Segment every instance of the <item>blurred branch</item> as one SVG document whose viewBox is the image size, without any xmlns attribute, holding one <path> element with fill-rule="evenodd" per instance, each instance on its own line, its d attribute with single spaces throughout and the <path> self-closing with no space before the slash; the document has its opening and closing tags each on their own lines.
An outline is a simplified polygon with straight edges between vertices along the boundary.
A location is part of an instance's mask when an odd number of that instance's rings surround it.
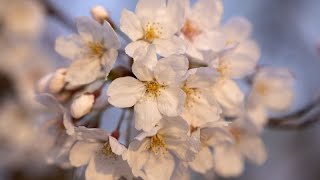
<svg viewBox="0 0 320 180">
<path fill-rule="evenodd" d="M 67 18 L 67 16 L 50 2 L 50 0 L 41 0 L 40 2 L 42 3 L 45 9 L 47 14 L 52 17 L 56 19 L 66 26 L 68 28 L 73 31 L 75 31 L 75 26 L 72 22 L 72 21 Z"/>
<path fill-rule="evenodd" d="M 269 119 L 268 125 L 267 126 L 271 128 L 278 129 L 285 129 L 292 130 L 303 129 L 309 127 L 314 124 L 320 121 L 320 98 L 318 98 L 311 103 L 305 106 L 305 107 L 298 111 L 282 117 L 274 118 Z"/>
</svg>

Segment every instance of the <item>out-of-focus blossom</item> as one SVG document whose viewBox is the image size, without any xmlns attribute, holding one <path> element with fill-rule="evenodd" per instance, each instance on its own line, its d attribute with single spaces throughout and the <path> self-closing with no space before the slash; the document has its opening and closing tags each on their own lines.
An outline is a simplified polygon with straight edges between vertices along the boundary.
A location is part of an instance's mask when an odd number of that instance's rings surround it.
<svg viewBox="0 0 320 180">
<path fill-rule="evenodd" d="M 186 94 L 186 99 L 182 115 L 181 116 L 188 122 L 190 126 L 195 127 L 201 127 L 210 122 L 213 122 L 219 120 L 221 111 L 220 107 L 216 100 L 212 97 L 211 89 L 214 85 L 219 76 L 217 72 L 209 68 L 199 68 L 195 69 L 188 70 L 188 77 L 185 82 L 182 88 Z"/>
<path fill-rule="evenodd" d="M 188 125 L 183 119 L 177 117 L 175 118 L 163 118 L 160 122 L 158 126 L 153 129 L 148 133 L 144 132 L 137 136 L 135 140 L 130 143 L 126 159 L 132 169 L 133 174 L 136 176 L 142 177 L 143 179 L 158 180 L 158 179 L 162 180 L 170 179 L 173 173 L 175 166 L 175 162 L 174 157 L 184 161 L 193 161 L 196 152 L 194 150 L 198 149 L 199 144 L 193 144 L 190 137 L 187 135 L 189 130 Z"/>
<path fill-rule="evenodd" d="M 88 84 L 94 81 L 98 78 L 102 78 L 108 75 L 116 60 L 118 55 L 117 49 L 121 48 L 120 47 L 120 43 L 118 38 L 116 34 L 108 22 L 104 21 L 103 26 L 91 18 L 85 17 L 81 17 L 77 19 L 77 26 L 79 35 L 74 34 L 66 37 L 61 37 L 56 40 L 56 44 L 55 48 L 58 53 L 67 58 L 74 61 L 68 69 L 66 75 L 65 80 L 72 85 L 76 86 Z"/>
<path fill-rule="evenodd" d="M 174 55 L 158 60 L 155 52 L 155 48 L 151 46 L 146 56 L 135 60 L 135 61 L 131 69 L 137 78 L 129 77 L 124 77 L 116 79 L 110 84 L 108 92 L 109 99 L 108 100 L 111 105 L 122 108 L 134 106 L 135 118 L 135 127 L 139 130 L 150 131 L 159 121 L 163 115 L 172 117 L 173 116 L 177 116 L 181 114 L 185 99 L 186 96 L 182 89 L 179 87 L 183 80 L 188 68 L 188 61 L 184 56 Z"/>
<path fill-rule="evenodd" d="M 191 8 L 189 0 L 181 0 L 185 2 L 185 13 L 184 24 L 180 32 L 180 37 L 185 40 L 187 45 L 187 49 L 186 54 L 193 58 L 204 61 L 204 59 L 202 51 L 208 50 L 221 51 L 225 46 L 225 36 L 219 31 L 220 20 L 222 16 L 223 12 L 223 6 L 221 0 L 198 0 Z"/>
<path fill-rule="evenodd" d="M 243 172 L 244 168 L 244 159 L 246 158 L 253 163 L 258 165 L 262 165 L 266 160 L 267 156 L 263 142 L 259 136 L 253 132 L 248 128 L 244 122 L 234 121 L 227 128 L 233 139 L 233 142 L 222 143 L 216 146 L 215 147 L 213 158 L 214 160 L 214 168 L 217 174 L 226 177 L 232 177 L 239 176 Z"/>
<path fill-rule="evenodd" d="M 6 34 L 6 38 L 12 38 L 16 40 L 19 38 L 26 40 L 32 38 L 39 37 L 39 35 L 43 29 L 45 21 L 44 9 L 39 1 L 33 0 L 24 1 L 18 0 L 0 0 L 0 27 L 2 31 Z"/>
<path fill-rule="evenodd" d="M 184 17 L 183 3 L 179 1 L 171 0 L 167 2 L 164 0 L 139 0 L 134 13 L 126 9 L 123 10 L 120 21 L 120 27 L 123 32 L 133 41 L 126 46 L 125 51 L 130 57 L 134 57 L 134 55 L 137 49 L 144 48 L 146 51 L 151 44 L 155 45 L 157 53 L 161 56 L 166 57 L 173 54 L 184 54 L 186 49 L 185 45 L 182 39 L 175 35 L 181 28 L 183 24 L 183 15 Z"/>
<path fill-rule="evenodd" d="M 85 174 L 87 180 L 109 180 L 118 179 L 122 177 L 129 179 L 132 179 L 133 175 L 132 176 L 131 170 L 127 162 L 123 160 L 122 155 L 127 151 L 126 147 L 119 143 L 115 138 L 111 136 L 105 131 L 101 129 L 91 129 L 83 127 L 79 127 L 75 129 L 75 130 L 78 141 L 75 143 L 70 152 L 70 161 L 73 166 L 78 167 L 88 165 Z"/>
<path fill-rule="evenodd" d="M 91 111 L 92 108 L 94 103 L 94 99 L 95 99 L 94 95 L 90 94 L 84 94 L 78 97 L 74 100 L 73 101 L 71 105 L 71 114 L 73 117 L 78 119 L 78 118 L 82 117 Z"/>
</svg>

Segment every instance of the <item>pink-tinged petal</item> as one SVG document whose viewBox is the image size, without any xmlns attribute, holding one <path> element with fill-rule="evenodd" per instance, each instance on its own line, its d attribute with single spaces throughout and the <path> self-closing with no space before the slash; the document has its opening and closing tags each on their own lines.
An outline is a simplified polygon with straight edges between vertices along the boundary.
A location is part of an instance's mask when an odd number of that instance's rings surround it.
<svg viewBox="0 0 320 180">
<path fill-rule="evenodd" d="M 250 22 L 246 19 L 243 17 L 234 17 L 228 21 L 227 22 L 227 23 L 223 25 L 222 29 L 224 33 L 226 33 L 227 36 L 230 42 L 231 41 L 241 42 L 249 37 L 252 31 L 252 26 Z"/>
<path fill-rule="evenodd" d="M 213 167 L 213 156 L 211 150 L 207 147 L 203 146 L 200 151 L 196 156 L 195 160 L 191 162 L 189 162 L 190 167 L 195 171 L 200 173 L 203 174 L 212 169 Z"/>
<path fill-rule="evenodd" d="M 241 139 L 240 148 L 241 152 L 252 162 L 258 165 L 262 165 L 266 160 L 267 159 L 267 155 L 263 141 L 258 137 L 254 136 L 246 136 L 246 137 Z"/>
<path fill-rule="evenodd" d="M 124 77 L 116 79 L 115 79 L 110 85 L 107 93 L 109 97 L 108 99 L 109 103 L 116 107 L 124 108 L 125 107 L 131 107 L 136 104 L 139 99 L 144 95 L 146 90 L 144 84 L 136 79 L 132 77 Z"/>
<path fill-rule="evenodd" d="M 244 167 L 244 164 L 243 159 L 239 151 L 236 150 L 234 146 L 220 145 L 222 146 L 218 146 L 215 148 L 214 157 L 214 167 L 217 174 L 224 177 L 236 177 L 240 175 L 243 171 Z"/>
<path fill-rule="evenodd" d="M 135 11 L 137 15 L 141 18 L 147 18 L 151 16 L 156 17 L 156 15 L 158 15 L 163 12 L 166 6 L 166 1 L 164 0 L 156 0 L 158 1 L 150 0 L 139 0 L 136 6 L 136 10 Z"/>
</svg>

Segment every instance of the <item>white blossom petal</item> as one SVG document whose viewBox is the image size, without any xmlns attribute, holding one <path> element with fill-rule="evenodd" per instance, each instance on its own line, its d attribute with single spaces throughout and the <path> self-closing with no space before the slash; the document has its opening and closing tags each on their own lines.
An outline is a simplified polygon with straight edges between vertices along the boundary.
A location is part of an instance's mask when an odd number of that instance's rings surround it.
<svg viewBox="0 0 320 180">
<path fill-rule="evenodd" d="M 220 145 L 222 146 L 218 146 L 215 148 L 214 157 L 214 166 L 216 173 L 224 177 L 234 177 L 238 176 L 243 172 L 244 166 L 243 159 L 240 153 L 234 147 L 230 146 Z"/>
<path fill-rule="evenodd" d="M 73 146 L 70 152 L 70 158 L 69 156 L 70 162 L 73 166 L 78 167 L 85 165 L 89 163 L 91 157 L 93 157 L 96 152 L 101 145 L 100 143 L 91 143 L 79 141 Z"/>
<path fill-rule="evenodd" d="M 160 59 L 156 66 L 154 70 L 154 75 L 158 82 L 165 85 L 171 85 L 175 84 L 176 85 L 178 84 L 184 79 L 188 69 L 189 64 L 187 59 L 185 56 L 179 55 L 172 55 L 166 58 Z"/>
<path fill-rule="evenodd" d="M 123 9 L 121 14 L 120 25 L 121 30 L 133 41 L 135 41 L 142 38 L 144 34 L 143 33 L 143 29 L 140 21 L 138 17 L 132 12 L 126 9 Z"/>
<path fill-rule="evenodd" d="M 101 64 L 104 72 L 104 76 L 107 77 L 109 74 L 118 56 L 118 51 L 114 49 L 110 49 L 105 53 L 104 54 L 101 59 Z"/>
<path fill-rule="evenodd" d="M 137 40 L 139 41 L 135 41 L 130 43 L 125 47 L 125 51 L 128 56 L 135 58 L 135 54 L 137 50 L 141 48 L 145 49 L 144 53 L 145 52 L 146 52 L 150 44 L 150 43 L 147 42 L 142 40 Z"/>
<path fill-rule="evenodd" d="M 58 37 L 56 40 L 55 44 L 55 48 L 56 52 L 57 52 L 64 57 L 70 59 L 70 60 L 74 60 L 82 57 L 82 48 L 84 47 L 84 43 L 82 41 L 80 36 L 78 35 L 69 35 L 71 36 L 63 37 Z"/>
<path fill-rule="evenodd" d="M 191 162 L 189 162 L 190 167 L 195 171 L 200 173 L 203 174 L 212 169 L 213 167 L 213 156 L 211 150 L 207 147 L 203 146 L 200 151 L 196 156 L 195 160 Z"/>
<path fill-rule="evenodd" d="M 101 66 L 99 60 L 97 59 L 91 60 L 93 59 L 85 59 L 83 60 L 78 60 L 73 63 L 68 69 L 65 79 L 67 82 L 74 86 L 88 84 L 94 81 L 98 78 L 102 76 L 103 76 L 103 72 L 101 70 Z"/>
<path fill-rule="evenodd" d="M 135 128 L 138 130 L 150 131 L 160 120 L 162 116 L 159 111 L 158 108 L 157 100 L 153 97 L 145 96 L 139 100 L 135 105 L 134 107 L 135 117 Z"/>
<path fill-rule="evenodd" d="M 167 39 L 155 39 L 153 42 L 153 43 L 156 47 L 157 52 L 160 56 L 167 57 L 173 54 L 184 54 L 186 51 L 186 45 L 182 39 L 176 36 L 171 37 L 173 38 Z"/>
<path fill-rule="evenodd" d="M 116 33 L 112 27 L 109 22 L 105 21 L 104 21 L 102 26 L 98 27 L 101 29 L 102 29 L 102 34 L 103 38 L 102 40 L 104 44 L 104 47 L 108 49 L 119 49 L 120 47 L 120 41 Z"/>
<path fill-rule="evenodd" d="M 161 114 L 172 117 L 173 116 L 177 116 L 181 114 L 182 113 L 184 102 L 185 104 L 186 94 L 179 88 L 166 87 L 160 90 L 160 94 L 157 98 L 158 107 Z"/>
<path fill-rule="evenodd" d="M 263 141 L 258 137 L 254 136 L 246 136 L 246 137 L 241 139 L 240 148 L 241 151 L 249 160 L 258 165 L 262 165 L 266 160 L 267 159 L 267 155 Z"/>
<path fill-rule="evenodd" d="M 225 24 L 224 24 L 222 28 L 224 32 L 228 37 L 229 41 L 232 41 L 241 42 L 249 37 L 252 31 L 252 26 L 250 22 L 246 19 L 243 17 L 233 17 Z"/>
<path fill-rule="evenodd" d="M 111 136 L 109 136 L 109 143 L 111 147 L 113 153 L 115 153 L 117 155 L 121 155 L 126 151 L 126 147 L 118 142 L 118 140 Z"/>
<path fill-rule="evenodd" d="M 139 99 L 143 96 L 146 90 L 144 84 L 136 79 L 132 77 L 124 77 L 116 79 L 110 84 L 110 85 L 107 93 L 109 97 L 108 100 L 111 105 L 122 108 L 127 107 L 131 107 L 135 104 L 136 104 Z"/>
</svg>

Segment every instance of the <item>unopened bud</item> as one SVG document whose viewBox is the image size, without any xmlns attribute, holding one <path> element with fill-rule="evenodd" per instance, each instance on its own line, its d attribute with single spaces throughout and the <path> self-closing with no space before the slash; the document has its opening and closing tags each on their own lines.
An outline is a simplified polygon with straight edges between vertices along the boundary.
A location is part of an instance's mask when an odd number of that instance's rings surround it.
<svg viewBox="0 0 320 180">
<path fill-rule="evenodd" d="M 90 112 L 93 106 L 95 98 L 94 95 L 90 94 L 83 94 L 74 100 L 71 105 L 71 115 L 75 118 L 77 119 L 82 117 Z"/>
<path fill-rule="evenodd" d="M 55 94 L 58 93 L 64 88 L 65 84 L 65 75 L 67 70 L 63 68 L 59 69 L 55 72 L 50 81 L 49 87 L 48 87 L 50 92 Z"/>
<path fill-rule="evenodd" d="M 108 11 L 102 6 L 98 5 L 96 6 L 91 9 L 91 14 L 93 18 L 97 21 L 102 24 L 105 20 L 108 20 L 109 16 Z"/>
</svg>

